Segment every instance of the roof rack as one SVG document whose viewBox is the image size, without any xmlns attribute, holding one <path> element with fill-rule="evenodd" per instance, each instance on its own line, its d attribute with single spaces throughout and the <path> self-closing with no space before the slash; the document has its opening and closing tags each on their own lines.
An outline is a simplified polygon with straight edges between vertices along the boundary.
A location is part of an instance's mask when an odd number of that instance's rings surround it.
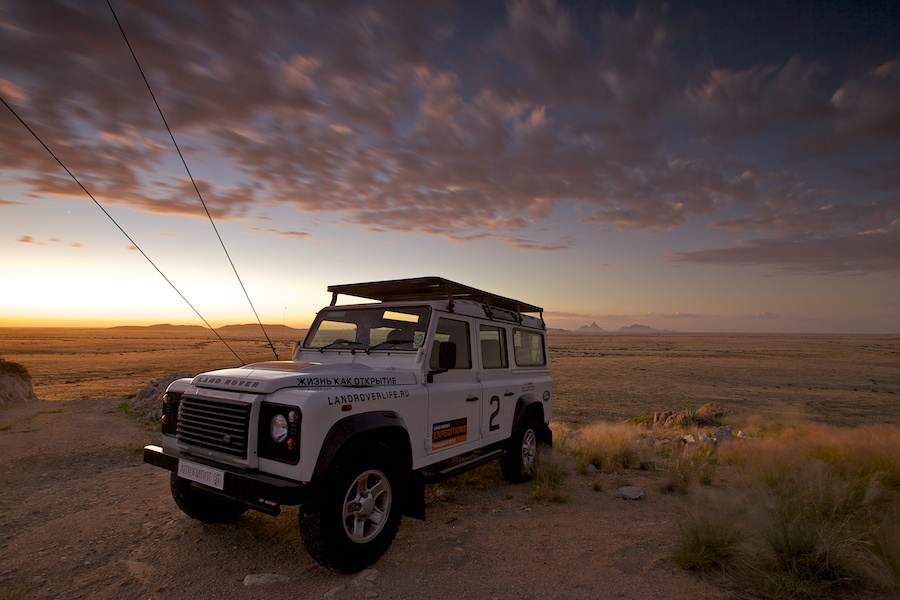
<svg viewBox="0 0 900 600">
<path fill-rule="evenodd" d="M 347 295 L 382 301 L 449 300 L 451 312 L 454 300 L 466 299 L 481 303 L 489 307 L 496 307 L 520 313 L 541 313 L 541 321 L 543 321 L 543 308 L 534 305 L 487 292 L 438 277 L 432 276 L 406 279 L 329 286 L 327 291 L 332 292 L 331 306 L 335 305 L 339 294 Z"/>
</svg>

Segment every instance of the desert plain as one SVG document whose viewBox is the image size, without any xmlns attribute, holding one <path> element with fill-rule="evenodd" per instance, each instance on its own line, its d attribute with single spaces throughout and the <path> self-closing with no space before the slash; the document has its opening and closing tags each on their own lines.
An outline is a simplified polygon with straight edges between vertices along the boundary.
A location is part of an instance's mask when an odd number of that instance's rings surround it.
<svg viewBox="0 0 900 600">
<path fill-rule="evenodd" d="M 662 410 L 681 410 L 714 401 L 743 416 L 759 415 L 775 421 L 810 421 L 846 426 L 880 423 L 900 425 L 900 335 L 799 335 L 657 333 L 653 334 L 549 332 L 551 367 L 555 388 L 554 421 L 584 425 L 598 420 L 619 421 Z M 67 401 L 91 398 L 128 398 L 152 381 L 172 373 L 191 374 L 258 361 L 290 358 L 293 343 L 302 339 L 305 330 L 276 326 L 266 327 L 267 340 L 258 325 L 225 326 L 214 333 L 200 326 L 162 326 L 95 329 L 59 328 L 0 328 L 0 357 L 25 365 L 31 373 L 37 397 L 47 401 Z"/>
<path fill-rule="evenodd" d="M 181 515 L 169 496 L 167 473 L 141 463 L 142 445 L 158 442 L 159 431 L 130 414 L 128 400 L 153 381 L 173 373 L 188 374 L 274 358 L 287 359 L 303 330 L 267 327 L 271 346 L 257 327 L 239 326 L 218 329 L 227 346 L 206 328 L 159 326 L 98 329 L 52 328 L 0 328 L 0 357 L 28 368 L 38 400 L 0 408 L 0 599 L 43 598 L 404 598 L 739 598 L 745 595 L 674 566 L 669 558 L 675 539 L 675 516 L 692 500 L 659 494 L 653 471 L 586 474 L 574 470 L 563 485 L 570 502 L 550 503 L 531 499 L 529 485 L 508 485 L 487 466 L 486 475 L 471 482 L 442 484 L 429 491 L 428 521 L 405 520 L 391 550 L 371 570 L 354 576 L 330 572 L 312 563 L 300 544 L 294 507 L 287 507 L 278 518 L 248 512 L 237 524 L 204 525 Z M 900 335 L 592 334 L 549 332 L 555 394 L 553 422 L 571 429 L 601 421 L 618 423 L 659 411 L 691 409 L 712 401 L 728 409 L 727 421 L 736 425 L 761 420 L 771 424 L 821 423 L 847 428 L 877 424 L 900 425 Z M 647 491 L 640 501 L 616 498 L 615 486 L 626 481 Z"/>
</svg>

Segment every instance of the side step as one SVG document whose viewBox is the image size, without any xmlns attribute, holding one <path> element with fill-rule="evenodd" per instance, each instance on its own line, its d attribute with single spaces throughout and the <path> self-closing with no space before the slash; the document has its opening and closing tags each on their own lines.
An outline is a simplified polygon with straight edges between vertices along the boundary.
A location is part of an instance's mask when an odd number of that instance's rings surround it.
<svg viewBox="0 0 900 600">
<path fill-rule="evenodd" d="M 422 484 L 431 484 L 446 480 L 466 471 L 470 470 L 490 462 L 499 458 L 507 452 L 502 448 L 474 456 L 462 462 L 457 463 L 421 477 Z"/>
</svg>

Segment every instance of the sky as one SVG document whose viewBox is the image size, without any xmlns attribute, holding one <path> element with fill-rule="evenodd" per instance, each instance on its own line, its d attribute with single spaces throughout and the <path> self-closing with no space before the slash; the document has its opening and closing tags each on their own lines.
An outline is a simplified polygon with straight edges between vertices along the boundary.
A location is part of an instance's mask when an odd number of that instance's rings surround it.
<svg viewBox="0 0 900 600">
<path fill-rule="evenodd" d="M 572 2 L 553 0 L 280 2 L 105 0 L 0 0 L 0 96 L 8 106 L 0 106 L 0 326 L 81 326 L 267 323 L 304 327 L 331 298 L 327 285 L 436 275 L 543 307 L 548 327 L 570 329 L 594 323 L 609 331 L 634 324 L 685 332 L 817 333 L 900 333 L 900 5 L 895 2 L 784 1 Z M 47 147 L 90 195 L 66 173 Z"/>
</svg>

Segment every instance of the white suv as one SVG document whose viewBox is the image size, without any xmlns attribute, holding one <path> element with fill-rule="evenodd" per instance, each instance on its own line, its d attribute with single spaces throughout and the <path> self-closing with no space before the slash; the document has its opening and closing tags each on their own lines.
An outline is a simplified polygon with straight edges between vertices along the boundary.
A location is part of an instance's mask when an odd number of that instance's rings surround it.
<svg viewBox="0 0 900 600">
<path fill-rule="evenodd" d="M 375 562 L 390 546 L 403 515 L 425 519 L 424 486 L 499 458 L 504 475 L 513 482 L 530 479 L 540 447 L 551 443 L 552 386 L 542 308 L 434 277 L 331 286 L 332 304 L 319 312 L 304 341 L 296 347 L 291 361 L 265 362 L 205 373 L 171 383 L 163 399 L 162 445 L 145 447 L 144 461 L 171 470 L 171 490 L 176 504 L 191 517 L 210 522 L 236 518 L 249 508 L 277 516 L 281 505 L 298 505 L 301 537 L 312 558 L 325 565 L 351 573 Z M 337 305 L 341 294 L 378 301 L 361 304 Z"/>
</svg>

